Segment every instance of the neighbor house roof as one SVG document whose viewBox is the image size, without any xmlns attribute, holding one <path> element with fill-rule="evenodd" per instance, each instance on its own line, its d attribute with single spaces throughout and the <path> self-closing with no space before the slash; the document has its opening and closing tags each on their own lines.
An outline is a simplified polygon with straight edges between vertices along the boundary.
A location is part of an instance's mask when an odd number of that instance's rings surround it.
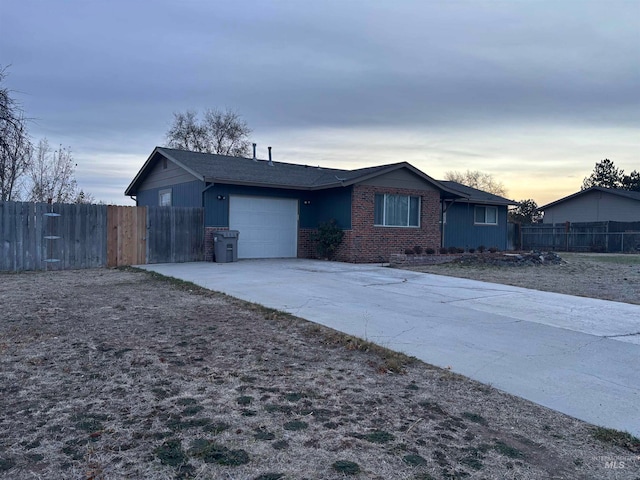
<svg viewBox="0 0 640 480">
<path fill-rule="evenodd" d="M 139 187 L 158 155 L 165 157 L 192 174 L 195 177 L 205 182 L 309 190 L 316 190 L 355 184 L 401 168 L 407 169 L 450 196 L 457 199 L 461 194 L 440 183 L 406 162 L 349 170 L 327 168 L 316 166 L 294 164 L 247 158 L 195 152 L 161 147 L 156 147 L 134 179 L 125 191 L 125 195 L 136 195 Z"/>
<path fill-rule="evenodd" d="M 594 191 L 598 191 L 613 195 L 640 201 L 640 192 L 620 189 L 615 189 L 600 187 L 591 187 L 571 195 L 567 196 L 543 206 L 539 207 L 540 210 L 544 210 L 557 205 L 566 201 L 583 195 Z"/>
<path fill-rule="evenodd" d="M 462 201 L 479 204 L 504 205 L 516 205 L 518 202 L 484 191 L 470 187 L 454 181 L 441 181 L 439 182 L 451 190 L 458 192 L 463 197 Z"/>
</svg>

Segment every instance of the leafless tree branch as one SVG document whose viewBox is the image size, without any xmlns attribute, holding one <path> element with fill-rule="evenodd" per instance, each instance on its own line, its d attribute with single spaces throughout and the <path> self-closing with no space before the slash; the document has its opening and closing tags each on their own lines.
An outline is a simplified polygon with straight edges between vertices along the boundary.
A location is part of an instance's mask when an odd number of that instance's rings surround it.
<svg viewBox="0 0 640 480">
<path fill-rule="evenodd" d="M 248 156 L 250 148 L 248 137 L 251 131 L 244 120 L 235 112 L 215 109 L 207 109 L 201 122 L 198 118 L 197 112 L 189 110 L 183 113 L 174 113 L 174 121 L 166 136 L 166 146 L 186 150 L 232 156 Z"/>
</svg>

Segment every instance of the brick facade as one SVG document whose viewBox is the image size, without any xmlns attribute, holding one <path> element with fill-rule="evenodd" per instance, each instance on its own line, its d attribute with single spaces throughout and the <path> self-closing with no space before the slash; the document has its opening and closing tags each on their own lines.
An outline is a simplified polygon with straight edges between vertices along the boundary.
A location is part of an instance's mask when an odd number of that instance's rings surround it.
<svg viewBox="0 0 640 480">
<path fill-rule="evenodd" d="M 440 193 L 435 190 L 420 190 L 361 185 L 355 185 L 352 194 L 352 232 L 344 257 L 338 259 L 359 263 L 387 262 L 392 254 L 403 253 L 406 248 L 412 248 L 417 245 L 422 247 L 438 249 L 440 245 Z M 386 194 L 397 195 L 412 195 L 421 197 L 420 222 L 420 228 L 374 226 L 374 214 L 375 194 Z"/>
<path fill-rule="evenodd" d="M 205 240 L 204 244 L 205 252 L 205 256 L 204 261 L 210 262 L 214 260 L 214 233 L 217 231 L 224 231 L 230 229 L 227 227 L 205 227 Z"/>
<path fill-rule="evenodd" d="M 315 229 L 299 229 L 298 236 L 298 258 L 306 258 L 313 259 L 318 258 L 316 243 L 311 238 L 312 235 L 318 231 Z M 343 240 L 337 251 L 336 260 L 351 262 L 355 262 L 355 260 L 351 260 L 349 249 L 351 244 L 352 230 L 345 230 Z"/>
<path fill-rule="evenodd" d="M 440 227 L 440 195 L 438 191 L 419 190 L 361 185 L 357 185 L 353 188 L 351 209 L 352 217 L 352 230 L 345 230 L 345 235 L 336 255 L 336 260 L 357 263 L 388 262 L 392 254 L 403 254 L 406 249 L 418 245 L 424 248 L 439 249 L 441 240 Z M 375 193 L 419 196 L 421 200 L 420 228 L 374 226 Z M 298 237 L 298 258 L 317 258 L 315 246 L 311 239 L 313 229 L 300 229 Z"/>
<path fill-rule="evenodd" d="M 298 233 L 297 258 L 317 258 L 315 243 L 311 239 L 312 234 L 318 230 L 315 229 L 307 229 L 299 228 Z"/>
</svg>

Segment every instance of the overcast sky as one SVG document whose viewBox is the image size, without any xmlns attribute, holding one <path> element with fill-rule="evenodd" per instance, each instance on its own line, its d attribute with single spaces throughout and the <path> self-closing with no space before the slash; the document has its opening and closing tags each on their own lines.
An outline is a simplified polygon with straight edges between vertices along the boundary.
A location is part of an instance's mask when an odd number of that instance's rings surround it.
<svg viewBox="0 0 640 480">
<path fill-rule="evenodd" d="M 274 160 L 339 168 L 356 168 L 406 160 L 434 178 L 442 179 L 446 171 L 471 169 L 491 173 L 507 187 L 510 199 L 532 198 L 541 205 L 575 192 L 597 162 L 607 157 L 627 172 L 640 167 L 640 0 L 622 1 L 557 0 L 461 1 L 452 0 L 390 1 L 153 0 L 0 0 L 0 65 L 11 65 L 6 82 L 31 119 L 30 132 L 34 139 L 46 137 L 52 145 L 70 146 L 76 160 L 79 186 L 107 203 L 132 204 L 123 192 L 156 145 L 162 145 L 175 112 L 189 109 L 226 108 L 235 110 L 248 122 L 261 159 L 272 145 Z"/>
</svg>

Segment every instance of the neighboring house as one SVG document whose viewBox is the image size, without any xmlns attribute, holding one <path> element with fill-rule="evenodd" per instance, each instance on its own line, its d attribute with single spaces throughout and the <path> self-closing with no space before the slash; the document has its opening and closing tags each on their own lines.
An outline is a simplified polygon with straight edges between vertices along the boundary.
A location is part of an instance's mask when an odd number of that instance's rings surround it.
<svg viewBox="0 0 640 480">
<path fill-rule="evenodd" d="M 446 247 L 475 248 L 482 246 L 489 248 L 494 247 L 505 251 L 508 247 L 508 207 L 517 203 L 509 199 L 451 181 L 441 181 L 439 182 L 450 190 L 458 193 L 462 197 L 455 199 L 443 199 L 443 223 L 442 244 Z"/>
<path fill-rule="evenodd" d="M 600 187 L 592 187 L 540 207 L 540 211 L 544 211 L 543 224 L 555 224 L 567 222 L 575 223 L 586 222 L 602 222 L 606 221 L 625 222 L 635 222 L 640 221 L 640 192 L 617 189 L 611 189 Z"/>
<path fill-rule="evenodd" d="M 466 194 L 435 180 L 406 162 L 352 170 L 343 170 L 194 152 L 156 147 L 125 192 L 141 206 L 180 206 L 205 207 L 206 257 L 209 261 L 213 255 L 213 233 L 218 230 L 238 230 L 240 234 L 238 244 L 238 258 L 269 258 L 292 257 L 313 258 L 316 254 L 311 236 L 320 223 L 335 219 L 346 234 L 337 254 L 337 260 L 353 262 L 370 262 L 387 261 L 390 255 L 417 246 L 438 249 L 441 245 L 440 223 L 444 204 L 463 198 L 470 199 Z M 492 212 L 488 212 L 483 219 L 491 221 Z"/>
</svg>

